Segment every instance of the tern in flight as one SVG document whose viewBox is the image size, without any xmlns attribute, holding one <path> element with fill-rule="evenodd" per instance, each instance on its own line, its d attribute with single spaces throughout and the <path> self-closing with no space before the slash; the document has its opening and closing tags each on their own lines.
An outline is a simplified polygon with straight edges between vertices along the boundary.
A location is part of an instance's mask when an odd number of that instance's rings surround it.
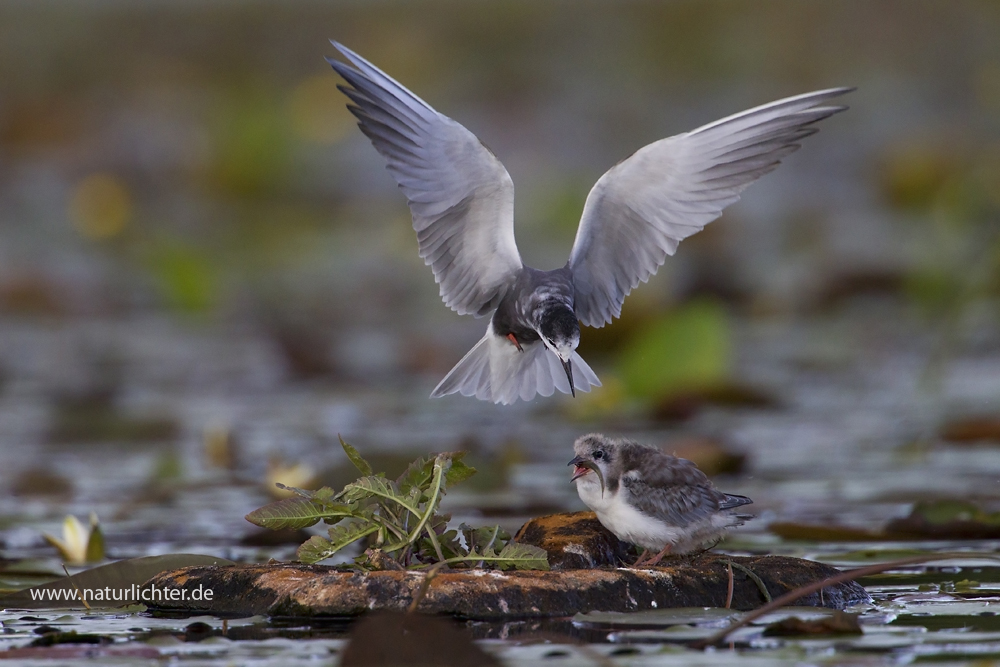
<svg viewBox="0 0 1000 667">
<path fill-rule="evenodd" d="M 742 191 L 799 147 L 799 141 L 817 131 L 813 124 L 847 108 L 825 103 L 854 89 L 833 88 L 782 99 L 649 144 L 612 167 L 597 181 L 587 198 L 567 265 L 547 272 L 523 264 L 514 239 L 514 189 L 511 177 L 498 159 L 469 129 L 441 114 L 367 60 L 337 42 L 331 42 L 352 64 L 326 59 L 347 84 L 338 88 L 351 99 L 350 109 L 407 198 L 422 258 L 432 269 L 444 303 L 459 314 L 492 315 L 486 333 L 433 390 L 432 398 L 456 393 L 502 404 L 563 392 L 587 391 L 601 382 L 577 352 L 581 326 L 602 327 L 620 315 L 624 298 L 641 282 L 646 282 L 675 250 L 680 242 L 720 216 L 723 209 L 738 200 Z"/>
</svg>

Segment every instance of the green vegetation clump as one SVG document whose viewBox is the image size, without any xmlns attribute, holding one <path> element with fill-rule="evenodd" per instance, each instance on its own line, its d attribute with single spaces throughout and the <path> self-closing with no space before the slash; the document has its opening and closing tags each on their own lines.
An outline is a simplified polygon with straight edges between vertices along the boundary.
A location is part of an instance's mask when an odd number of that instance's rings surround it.
<svg viewBox="0 0 1000 667">
<path fill-rule="evenodd" d="M 341 439 L 341 446 L 362 476 L 338 492 L 328 487 L 310 491 L 277 485 L 294 492 L 296 496 L 269 504 L 250 513 L 246 519 L 259 526 L 276 530 L 305 528 L 321 521 L 331 525 L 327 537 L 313 536 L 298 548 L 297 556 L 302 563 L 315 563 L 330 558 L 345 547 L 370 536 L 371 544 L 353 563 L 364 570 L 399 569 L 417 569 L 437 564 L 462 567 L 482 567 L 487 565 L 503 569 L 548 569 L 547 554 L 542 548 L 513 542 L 509 534 L 500 527 L 474 528 L 464 524 L 457 530 L 447 528 L 450 515 L 437 513 L 447 487 L 470 478 L 477 471 L 463 462 L 464 452 L 446 452 L 416 459 L 396 480 L 388 480 L 383 473 L 374 474 L 370 464 L 350 445 Z"/>
</svg>

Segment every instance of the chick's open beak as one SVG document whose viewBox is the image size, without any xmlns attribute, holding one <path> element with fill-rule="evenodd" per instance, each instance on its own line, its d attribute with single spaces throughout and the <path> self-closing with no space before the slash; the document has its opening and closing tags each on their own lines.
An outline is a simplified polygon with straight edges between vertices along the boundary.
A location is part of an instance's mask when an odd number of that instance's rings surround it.
<svg viewBox="0 0 1000 667">
<path fill-rule="evenodd" d="M 603 496 L 605 485 L 602 471 L 593 460 L 587 459 L 578 455 L 567 464 L 576 466 L 570 481 L 572 482 L 592 471 L 597 475 L 600 483 Z"/>
</svg>

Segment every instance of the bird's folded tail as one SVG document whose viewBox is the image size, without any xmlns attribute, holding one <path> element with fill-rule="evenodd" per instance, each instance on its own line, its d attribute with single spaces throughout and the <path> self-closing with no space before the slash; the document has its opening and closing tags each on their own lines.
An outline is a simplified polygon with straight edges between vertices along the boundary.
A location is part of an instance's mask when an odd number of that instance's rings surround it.
<svg viewBox="0 0 1000 667">
<path fill-rule="evenodd" d="M 725 494 L 725 500 L 720 505 L 720 509 L 728 509 L 754 503 L 749 497 L 739 495 L 729 494 Z"/>
<path fill-rule="evenodd" d="M 754 503 L 750 498 L 745 496 L 732 494 L 725 494 L 725 499 L 720 505 L 720 510 L 730 510 L 745 505 Z M 733 527 L 741 525 L 748 520 L 754 518 L 753 515 L 735 512 L 729 512 L 728 514 L 731 518 L 731 522 L 728 526 Z"/>
<path fill-rule="evenodd" d="M 447 375 L 432 392 L 431 397 L 439 397 L 454 393 L 496 403 L 511 404 L 519 399 L 529 401 L 537 395 L 550 396 L 557 390 L 564 393 L 571 393 L 568 379 L 559 359 L 540 342 L 522 343 L 522 353 L 511 342 L 494 334 L 491 325 L 486 334 Z M 591 387 L 601 385 L 596 375 L 586 362 L 574 351 L 571 360 L 575 390 L 588 392 Z"/>
</svg>

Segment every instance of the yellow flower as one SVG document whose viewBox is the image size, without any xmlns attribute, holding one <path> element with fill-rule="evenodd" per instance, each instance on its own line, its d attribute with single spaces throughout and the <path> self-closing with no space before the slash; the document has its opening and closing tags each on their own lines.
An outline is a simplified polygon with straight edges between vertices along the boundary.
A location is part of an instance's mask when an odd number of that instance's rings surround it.
<svg viewBox="0 0 1000 667">
<path fill-rule="evenodd" d="M 74 515 L 68 515 L 63 521 L 63 540 L 48 534 L 42 535 L 49 543 L 58 549 L 63 559 L 67 564 L 78 565 L 101 561 L 105 556 L 105 549 L 104 540 L 97 515 L 91 512 L 89 528 L 84 526 Z"/>
<path fill-rule="evenodd" d="M 316 472 L 314 468 L 304 463 L 287 464 L 277 459 L 272 459 L 269 463 L 266 476 L 266 483 L 267 491 L 275 497 L 280 498 L 292 497 L 295 493 L 275 487 L 275 483 L 280 483 L 286 486 L 300 488 L 309 488 L 316 484 Z"/>
</svg>

